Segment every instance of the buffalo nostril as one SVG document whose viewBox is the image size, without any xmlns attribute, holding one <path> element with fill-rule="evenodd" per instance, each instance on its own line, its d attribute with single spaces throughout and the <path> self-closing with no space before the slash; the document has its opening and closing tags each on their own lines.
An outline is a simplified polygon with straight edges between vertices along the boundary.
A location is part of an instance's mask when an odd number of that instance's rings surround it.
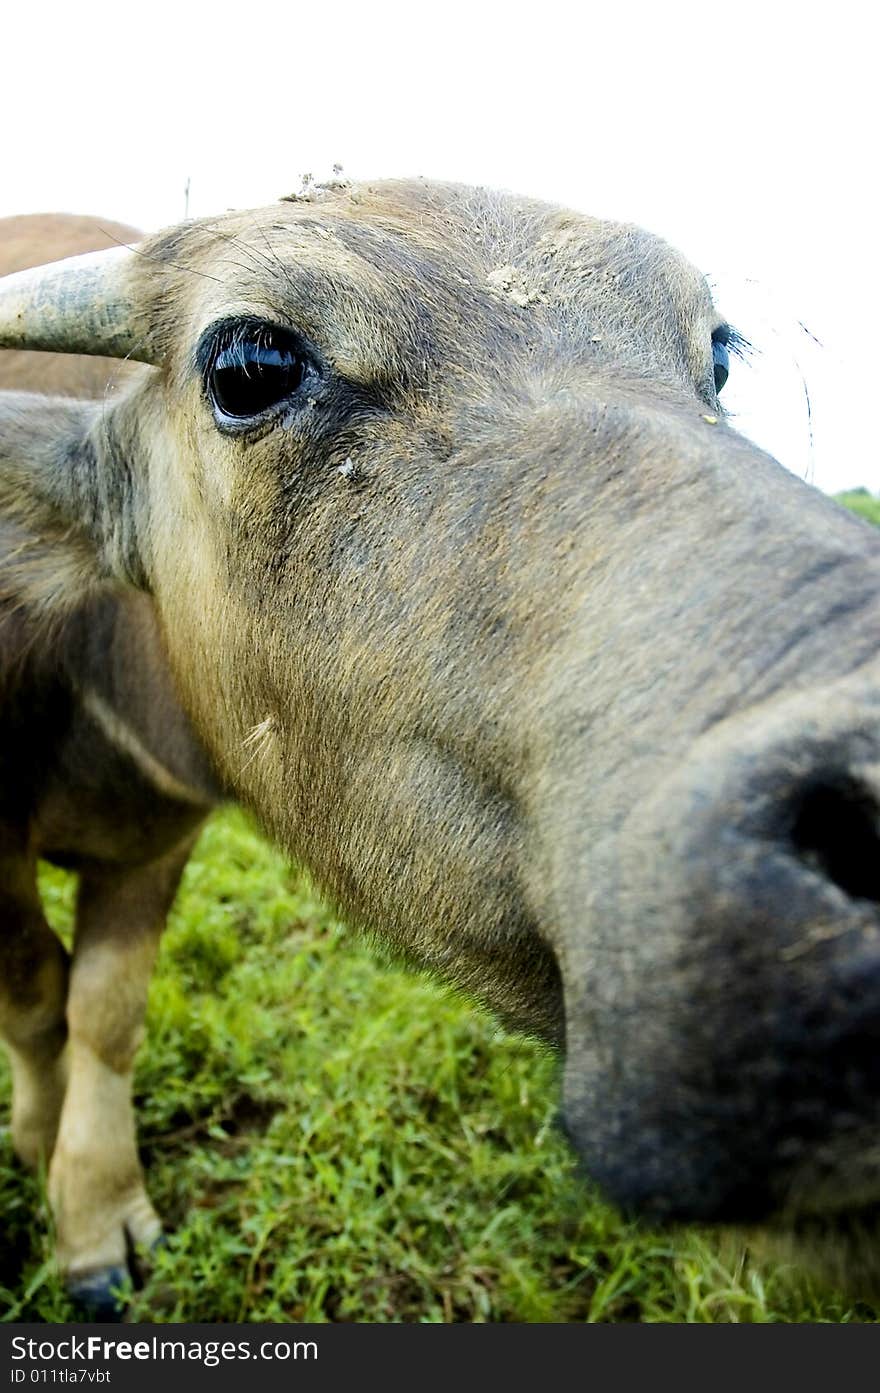
<svg viewBox="0 0 880 1393">
<path fill-rule="evenodd" d="M 880 902 L 880 803 L 873 792 L 853 776 L 839 776 L 817 781 L 802 795 L 796 811 L 791 836 L 798 855 L 813 869 L 819 871 L 850 897 Z"/>
</svg>

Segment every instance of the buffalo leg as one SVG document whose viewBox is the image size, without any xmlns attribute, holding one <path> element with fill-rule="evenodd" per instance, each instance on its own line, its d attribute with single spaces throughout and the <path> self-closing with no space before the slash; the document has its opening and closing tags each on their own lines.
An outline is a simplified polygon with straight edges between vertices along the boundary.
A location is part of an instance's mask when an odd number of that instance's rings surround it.
<svg viewBox="0 0 880 1393">
<path fill-rule="evenodd" d="M 54 1147 L 65 1090 L 67 1029 L 65 1017 L 69 962 L 65 949 L 45 920 L 37 890 L 34 862 L 20 842 L 0 828 L 0 1034 L 9 1054 L 13 1082 L 12 1135 L 14 1151 L 30 1168 L 49 1161 Z"/>
<path fill-rule="evenodd" d="M 73 959 L 67 1005 L 69 1076 L 56 1145 L 49 1174 L 49 1194 L 56 1224 L 57 1254 L 72 1294 L 98 1318 L 109 1318 L 116 1308 L 113 1290 L 126 1276 L 129 1247 L 155 1244 L 162 1226 L 147 1196 L 137 1150 L 132 1095 L 133 1063 L 143 1036 L 147 991 L 160 936 L 193 841 L 148 865 L 86 872 L 81 876 Z"/>
</svg>

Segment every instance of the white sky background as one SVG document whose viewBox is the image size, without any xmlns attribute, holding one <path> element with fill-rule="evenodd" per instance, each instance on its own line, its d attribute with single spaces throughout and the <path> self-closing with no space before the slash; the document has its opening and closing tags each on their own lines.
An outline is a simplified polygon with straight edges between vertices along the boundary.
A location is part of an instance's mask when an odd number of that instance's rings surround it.
<svg viewBox="0 0 880 1393">
<path fill-rule="evenodd" d="M 880 452 L 868 413 L 876 392 L 880 314 L 876 265 L 877 114 L 875 22 L 869 5 L 729 3 L 576 6 L 549 0 L 521 7 L 453 1 L 431 9 L 412 3 L 191 3 L 80 0 L 63 6 L 8 6 L 2 22 L 0 214 L 61 209 L 98 214 L 153 229 L 181 219 L 187 178 L 191 216 L 265 203 L 296 187 L 304 171 L 325 178 L 336 161 L 353 178 L 420 174 L 511 188 L 601 215 L 637 221 L 676 244 L 711 278 L 720 307 L 759 348 L 749 365 L 734 364 L 724 403 L 737 412 L 736 424 L 798 473 L 828 490 L 861 485 L 880 492 Z M 812 447 L 802 377 L 812 398 Z"/>
</svg>

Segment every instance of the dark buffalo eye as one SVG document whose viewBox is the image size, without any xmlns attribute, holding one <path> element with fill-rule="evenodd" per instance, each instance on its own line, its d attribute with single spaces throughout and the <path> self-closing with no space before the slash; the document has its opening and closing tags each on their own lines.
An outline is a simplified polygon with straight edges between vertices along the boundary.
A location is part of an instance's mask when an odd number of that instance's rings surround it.
<svg viewBox="0 0 880 1393">
<path fill-rule="evenodd" d="M 297 337 L 288 331 L 268 324 L 247 322 L 229 326 L 220 331 L 210 346 L 206 368 L 206 383 L 211 400 L 217 413 L 224 417 L 240 421 L 258 417 L 292 397 L 301 387 L 312 365 Z"/>
<path fill-rule="evenodd" d="M 730 365 L 728 345 L 728 333 L 726 329 L 720 329 L 713 334 L 712 341 L 714 380 L 716 394 L 721 392 L 727 381 L 729 375 Z"/>
</svg>

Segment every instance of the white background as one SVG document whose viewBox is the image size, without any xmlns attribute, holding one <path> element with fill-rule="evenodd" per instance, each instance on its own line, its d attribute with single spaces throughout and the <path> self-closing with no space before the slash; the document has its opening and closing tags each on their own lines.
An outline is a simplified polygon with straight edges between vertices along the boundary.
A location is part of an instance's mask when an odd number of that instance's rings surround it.
<svg viewBox="0 0 880 1393">
<path fill-rule="evenodd" d="M 871 416 L 878 368 L 876 40 L 871 7 L 851 4 L 679 4 L 575 6 L 552 0 L 517 7 L 452 1 L 436 8 L 388 3 L 180 3 L 83 0 L 60 7 L 16 4 L 2 19 L 3 72 L 0 105 L 4 135 L 0 214 L 60 209 L 92 213 L 154 229 L 183 217 L 188 179 L 190 215 L 264 203 L 296 187 L 306 171 L 325 178 L 338 161 L 349 178 L 420 174 L 511 188 L 603 215 L 637 221 L 674 242 L 709 276 L 722 309 L 757 346 L 749 365 L 735 365 L 725 400 L 738 424 L 791 468 L 829 490 L 859 485 L 880 491 L 880 457 Z M 813 404 L 810 429 L 804 381 Z"/>
</svg>

